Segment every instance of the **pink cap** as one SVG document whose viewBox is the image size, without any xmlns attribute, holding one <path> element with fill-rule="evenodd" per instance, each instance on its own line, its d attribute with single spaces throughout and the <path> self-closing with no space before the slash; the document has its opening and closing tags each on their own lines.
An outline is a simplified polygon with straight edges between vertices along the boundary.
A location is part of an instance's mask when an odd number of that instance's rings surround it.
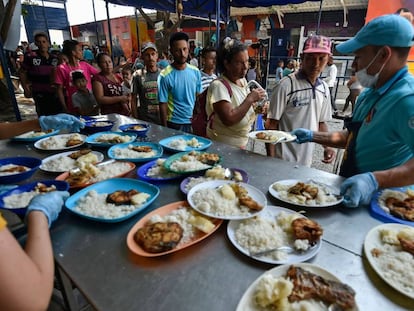
<svg viewBox="0 0 414 311">
<path fill-rule="evenodd" d="M 308 37 L 305 42 L 304 44 L 303 53 L 325 53 L 331 55 L 332 53 L 331 51 L 332 43 L 330 39 L 324 36 L 314 35 L 315 36 Z"/>
</svg>

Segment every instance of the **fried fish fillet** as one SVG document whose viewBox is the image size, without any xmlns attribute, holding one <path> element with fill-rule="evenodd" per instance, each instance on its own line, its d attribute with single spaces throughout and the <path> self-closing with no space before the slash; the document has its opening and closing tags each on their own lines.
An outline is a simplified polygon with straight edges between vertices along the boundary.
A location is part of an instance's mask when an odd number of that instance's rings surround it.
<svg viewBox="0 0 414 311">
<path fill-rule="evenodd" d="M 173 222 L 169 222 L 165 223 L 161 222 L 155 222 L 157 223 L 148 224 L 141 228 L 136 232 L 134 236 L 134 240 L 146 251 L 150 253 L 158 253 L 170 250 L 176 247 L 182 238 L 184 230 L 179 223 Z"/>
<path fill-rule="evenodd" d="M 304 218 L 298 218 L 294 220 L 293 220 L 291 225 L 293 233 L 295 239 L 301 239 L 308 240 L 311 245 L 312 245 L 319 241 L 320 238 L 323 233 L 323 230 L 320 225 L 316 222 L 310 219 Z"/>
<path fill-rule="evenodd" d="M 355 291 L 349 286 L 340 282 L 329 280 L 298 267 L 291 265 L 287 272 L 287 277 L 292 281 L 294 288 L 288 298 L 289 302 L 294 302 L 307 299 L 315 299 L 320 300 L 327 304 L 335 306 L 335 310 L 345 310 L 355 308 Z"/>
<path fill-rule="evenodd" d="M 107 195 L 106 202 L 108 203 L 112 203 L 116 205 L 122 205 L 131 204 L 132 196 L 139 193 L 137 191 L 133 189 L 128 191 L 120 190 L 116 191 Z"/>
<path fill-rule="evenodd" d="M 148 153 L 152 151 L 152 148 L 149 146 L 133 146 L 131 149 L 137 152 L 141 152 Z"/>
<path fill-rule="evenodd" d="M 88 148 L 83 148 L 85 149 L 81 149 L 70 154 L 67 156 L 75 160 L 82 156 L 87 154 L 91 152 L 92 150 Z"/>
<path fill-rule="evenodd" d="M 388 197 L 385 201 L 386 206 L 390 209 L 390 214 L 395 216 L 399 218 L 411 221 L 414 221 L 414 199 L 413 197 L 409 197 L 403 200 L 393 197 Z"/>
</svg>

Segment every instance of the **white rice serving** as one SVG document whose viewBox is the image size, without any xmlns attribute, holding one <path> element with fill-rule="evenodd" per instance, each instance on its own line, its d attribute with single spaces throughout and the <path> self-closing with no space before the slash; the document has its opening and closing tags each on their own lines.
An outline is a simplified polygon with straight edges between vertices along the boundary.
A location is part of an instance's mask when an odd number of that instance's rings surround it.
<svg viewBox="0 0 414 311">
<path fill-rule="evenodd" d="M 187 172 L 201 170 L 206 169 L 211 167 L 211 165 L 208 165 L 201 162 L 194 156 L 187 155 L 189 156 L 184 159 L 176 159 L 178 160 L 172 162 L 170 166 L 170 169 L 177 172 Z"/>
<path fill-rule="evenodd" d="M 77 159 L 73 159 L 66 155 L 67 156 L 60 156 L 56 158 L 54 158 L 42 163 L 42 167 L 41 168 L 48 171 L 67 171 L 71 169 L 76 167 L 80 167 L 85 164 L 90 163 L 96 163 L 98 162 L 98 158 L 95 154 L 91 153 L 89 153 L 82 156 Z"/>
<path fill-rule="evenodd" d="M 107 193 L 99 193 L 94 190 L 90 190 L 86 195 L 82 197 L 78 200 L 74 210 L 82 214 L 89 216 L 106 219 L 113 219 L 122 217 L 127 215 L 140 208 L 144 204 L 134 205 L 117 205 L 110 203 L 106 203 Z"/>
<path fill-rule="evenodd" d="M 233 199 L 224 199 L 217 189 L 211 188 L 205 189 L 200 189 L 193 193 L 191 199 L 199 210 L 203 212 L 211 215 L 222 216 L 244 216 L 251 215 L 252 211 L 248 207 L 239 205 L 239 200 L 237 197 Z"/>
<path fill-rule="evenodd" d="M 129 142 L 133 140 L 133 137 L 132 137 L 128 135 L 110 134 L 103 134 L 96 138 L 96 142 L 107 143 L 112 143 L 115 139 L 120 143 L 124 143 Z"/>
<path fill-rule="evenodd" d="M 294 219 L 302 217 L 296 214 L 288 214 L 284 212 L 280 212 L 275 218 L 262 217 L 259 215 L 242 221 L 235 232 L 235 237 L 238 244 L 250 253 L 254 253 L 282 246 L 290 246 L 299 250 L 307 250 L 310 246 L 309 241 L 305 240 L 295 240 L 291 231 L 291 224 Z M 287 252 L 282 250 L 266 254 L 266 256 L 275 260 L 283 260 L 287 259 Z"/>
<path fill-rule="evenodd" d="M 188 140 L 186 140 L 182 138 L 175 139 L 170 142 L 169 142 L 168 146 L 177 150 L 182 150 L 182 151 L 186 150 L 187 147 L 197 148 L 202 146 L 202 142 L 201 144 L 194 136 L 192 139 Z"/>
<path fill-rule="evenodd" d="M 149 152 L 139 152 L 132 149 L 134 146 L 129 144 L 127 148 L 114 148 L 113 153 L 114 151 L 115 156 L 120 159 L 133 159 L 150 158 L 155 157 L 156 153 L 153 149 Z"/>
<path fill-rule="evenodd" d="M 278 192 L 279 197 L 283 200 L 290 202 L 294 204 L 303 204 L 311 206 L 316 206 L 331 203 L 337 202 L 339 200 L 335 196 L 329 193 L 329 190 L 325 189 L 322 187 L 311 182 L 305 183 L 318 188 L 318 193 L 315 199 L 309 199 L 304 196 L 296 194 L 289 193 L 288 191 L 294 184 L 289 185 L 276 182 L 271 185 L 273 189 Z"/>
<path fill-rule="evenodd" d="M 43 131 L 30 131 L 28 132 L 27 132 L 17 136 L 15 137 L 22 138 L 33 138 L 46 135 L 47 133 Z"/>
<path fill-rule="evenodd" d="M 105 165 L 98 166 L 99 170 L 99 172 L 96 176 L 91 179 L 91 182 L 96 182 L 108 179 L 113 177 L 118 176 L 130 170 L 131 166 L 127 163 L 121 162 L 115 162 Z"/>
<path fill-rule="evenodd" d="M 32 199 L 36 196 L 41 194 L 45 194 L 47 192 L 41 192 L 35 189 L 34 190 L 20 193 L 16 194 L 12 194 L 8 196 L 3 198 L 4 206 L 5 208 L 10 209 L 19 208 L 23 208 L 27 207 Z M 55 188 L 57 187 L 53 186 L 51 186 Z"/>
<path fill-rule="evenodd" d="M 157 178 L 161 179 L 170 178 L 174 177 L 179 176 L 178 174 L 168 171 L 164 166 L 165 159 L 157 159 L 157 160 L 154 165 L 150 168 L 148 170 L 146 174 L 146 176 L 153 178 Z"/>
<path fill-rule="evenodd" d="M 45 149 L 56 149 L 67 148 L 66 143 L 70 140 L 74 139 L 83 141 L 83 139 L 81 135 L 76 133 L 74 134 L 59 136 L 52 136 L 48 138 L 41 142 L 41 147 Z"/>
</svg>

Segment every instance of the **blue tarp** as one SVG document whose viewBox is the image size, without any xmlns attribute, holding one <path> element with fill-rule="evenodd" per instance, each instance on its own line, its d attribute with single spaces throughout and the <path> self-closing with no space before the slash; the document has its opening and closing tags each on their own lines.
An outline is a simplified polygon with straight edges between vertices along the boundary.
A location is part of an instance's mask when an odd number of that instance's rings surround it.
<svg viewBox="0 0 414 311">
<path fill-rule="evenodd" d="M 263 7 L 275 5 L 297 4 L 305 2 L 307 0 L 219 0 L 221 9 L 220 12 L 220 20 L 228 21 L 229 16 L 230 6 L 235 7 Z M 210 13 L 212 18 L 216 20 L 216 4 L 218 0 L 182 0 L 184 9 L 184 14 L 196 16 L 208 17 Z M 108 0 L 110 3 L 128 6 L 137 7 L 165 11 L 176 12 L 176 0 Z M 312 1 L 322 1 L 320 0 L 309 0 Z"/>
</svg>

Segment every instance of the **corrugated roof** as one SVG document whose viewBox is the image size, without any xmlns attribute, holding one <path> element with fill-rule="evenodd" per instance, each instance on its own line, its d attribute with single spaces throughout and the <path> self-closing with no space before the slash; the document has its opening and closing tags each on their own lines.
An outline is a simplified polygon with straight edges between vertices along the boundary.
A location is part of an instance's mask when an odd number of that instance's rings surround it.
<svg viewBox="0 0 414 311">
<path fill-rule="evenodd" d="M 282 13 L 316 12 L 319 11 L 320 6 L 320 2 L 316 1 L 308 1 L 301 4 L 276 5 L 269 7 L 245 8 L 239 8 L 231 7 L 230 12 L 230 16 L 243 15 L 273 14 L 279 10 Z M 363 9 L 368 7 L 368 0 L 323 0 L 322 5 L 322 11 L 342 10 L 345 6 L 348 10 L 353 9 Z"/>
</svg>

